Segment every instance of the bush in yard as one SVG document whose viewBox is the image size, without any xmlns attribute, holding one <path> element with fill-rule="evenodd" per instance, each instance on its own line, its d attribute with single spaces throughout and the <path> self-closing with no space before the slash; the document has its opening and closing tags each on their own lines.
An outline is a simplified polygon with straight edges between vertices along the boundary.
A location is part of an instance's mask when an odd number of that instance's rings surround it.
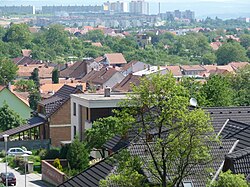
<svg viewBox="0 0 250 187">
<path fill-rule="evenodd" d="M 60 162 L 60 159 L 58 158 L 56 158 L 53 163 L 53 166 L 59 170 L 62 171 L 63 170 L 62 166 Z"/>
<path fill-rule="evenodd" d="M 76 138 L 71 144 L 68 151 L 67 155 L 67 159 L 69 163 L 70 167 L 70 169 L 74 169 L 80 171 L 81 171 L 87 168 L 89 163 L 89 152 L 87 148 L 85 143 L 80 142 L 78 138 Z"/>
<path fill-rule="evenodd" d="M 60 157 L 60 152 L 58 148 L 53 148 L 49 150 L 48 150 L 46 154 L 44 159 L 55 159 Z"/>
</svg>

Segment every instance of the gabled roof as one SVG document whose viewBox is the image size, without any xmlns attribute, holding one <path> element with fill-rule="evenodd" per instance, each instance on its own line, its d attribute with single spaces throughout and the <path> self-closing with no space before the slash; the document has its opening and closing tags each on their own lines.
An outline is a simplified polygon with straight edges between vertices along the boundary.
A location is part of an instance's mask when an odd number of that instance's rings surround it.
<svg viewBox="0 0 250 187">
<path fill-rule="evenodd" d="M 22 55 L 25 57 L 29 57 L 31 55 L 32 51 L 33 50 L 26 49 L 22 49 Z"/>
<path fill-rule="evenodd" d="M 112 163 L 109 159 L 105 159 L 85 170 L 79 174 L 66 181 L 58 186 L 59 187 L 98 187 L 99 185 L 100 180 L 105 179 L 114 167 Z"/>
<path fill-rule="evenodd" d="M 148 67 L 148 64 L 141 62 L 139 61 L 133 60 L 128 63 L 123 65 L 122 67 L 122 71 L 126 71 L 127 70 L 136 64 L 139 63 L 143 66 L 143 70 L 144 69 Z"/>
<path fill-rule="evenodd" d="M 116 152 L 129 145 L 129 140 L 124 139 L 119 135 L 115 135 L 115 136 L 106 142 L 102 147 L 103 148 L 107 150 L 111 150 L 112 152 Z"/>
<path fill-rule="evenodd" d="M 92 46 L 100 47 L 103 47 L 103 45 L 99 42 L 94 42 L 93 41 Z"/>
<path fill-rule="evenodd" d="M 127 62 L 124 57 L 122 53 L 109 53 L 111 54 L 107 54 L 103 55 L 105 56 L 107 61 L 108 61 L 109 65 L 122 64 L 126 64 Z"/>
<path fill-rule="evenodd" d="M 166 66 L 166 67 L 168 70 L 169 71 L 173 74 L 174 77 L 182 77 L 183 75 L 181 71 L 180 66 Z"/>
<path fill-rule="evenodd" d="M 54 69 L 54 67 L 50 67 L 44 64 L 39 65 L 37 64 L 33 64 L 29 65 L 18 65 L 18 69 L 17 73 L 19 77 L 27 77 L 31 76 L 31 74 L 36 67 L 39 71 L 39 77 L 42 78 L 51 78 L 52 76 L 52 72 Z"/>
<path fill-rule="evenodd" d="M 250 64 L 247 62 L 232 62 L 227 65 L 229 65 L 236 71 L 240 69 L 245 67 L 246 66 Z"/>
<path fill-rule="evenodd" d="M 246 178 L 250 173 L 250 147 L 247 147 L 247 148 L 236 151 L 226 155 L 225 160 L 224 166 L 223 167 L 223 171 L 226 172 L 227 170 L 231 170 L 234 174 L 244 174 Z"/>
<path fill-rule="evenodd" d="M 55 94 L 47 99 L 43 100 L 39 102 L 39 105 L 43 106 L 45 109 L 45 114 L 48 118 L 50 116 L 60 108 L 64 103 L 70 99 L 70 94 L 74 94 L 78 92 L 82 92 L 76 87 L 74 87 L 67 85 L 65 85 L 59 89 Z"/>
<path fill-rule="evenodd" d="M 128 75 L 119 83 L 114 86 L 112 90 L 116 92 L 130 92 L 132 91 L 132 87 L 131 84 L 137 86 L 140 84 L 140 80 L 141 76 L 133 75 L 134 74 L 130 74 Z"/>
<path fill-rule="evenodd" d="M 80 61 L 76 62 L 72 65 L 65 69 L 60 72 L 60 77 L 69 78 L 81 79 L 82 78 L 86 75 L 87 71 L 87 63 L 90 63 L 90 61 L 87 61 L 83 60 L 85 61 Z"/>
<path fill-rule="evenodd" d="M 236 146 L 237 142 L 236 140 L 224 140 L 220 143 L 218 142 L 212 142 L 208 143 L 208 147 L 210 148 L 210 153 L 212 157 L 212 162 L 211 162 L 206 165 L 198 165 L 192 168 L 191 169 L 191 174 L 193 174 L 189 176 L 184 179 L 186 181 L 191 181 L 194 185 L 196 187 L 202 187 L 206 186 L 207 180 L 210 176 L 208 172 L 206 172 L 206 168 L 209 168 L 214 170 L 212 174 L 215 176 L 216 172 L 221 169 L 221 165 L 222 165 L 225 158 L 225 155 L 233 151 L 235 146 Z M 150 171 L 146 169 L 151 164 L 150 159 L 151 161 L 151 157 L 147 146 L 143 143 L 134 143 L 128 148 L 131 154 L 131 155 L 138 156 L 144 164 L 143 169 L 145 175 L 146 175 L 150 182 L 154 183 L 158 183 L 156 179 L 151 173 Z M 154 143 L 150 143 L 149 146 L 153 146 L 150 148 L 153 150 Z M 170 174 L 169 177 L 171 177 Z"/>
<path fill-rule="evenodd" d="M 222 128 L 220 134 L 220 135 L 222 138 L 223 139 L 235 139 L 239 140 L 239 142 L 235 150 L 243 149 L 247 147 L 250 147 L 250 125 L 245 123 L 239 122 L 232 120 L 228 120 Z"/>
<path fill-rule="evenodd" d="M 180 68 L 185 71 L 204 71 L 207 70 L 203 67 L 199 65 L 181 65 Z"/>
<path fill-rule="evenodd" d="M 30 57 L 24 56 L 23 57 L 19 57 L 15 58 L 12 59 L 15 64 L 18 65 L 26 65 L 37 64 L 41 64 L 40 60 L 35 60 Z"/>
<path fill-rule="evenodd" d="M 228 119 L 248 124 L 250 124 L 250 106 L 248 107 L 207 107 L 203 109 L 208 112 L 210 115 L 215 132 L 217 134 L 221 129 L 227 120 Z"/>
<path fill-rule="evenodd" d="M 90 82 L 95 84 L 99 84 L 101 85 L 108 81 L 114 74 L 118 72 L 115 68 L 104 67 L 102 68 L 98 71 L 99 70 L 93 70 L 83 77 L 82 82 Z"/>
</svg>

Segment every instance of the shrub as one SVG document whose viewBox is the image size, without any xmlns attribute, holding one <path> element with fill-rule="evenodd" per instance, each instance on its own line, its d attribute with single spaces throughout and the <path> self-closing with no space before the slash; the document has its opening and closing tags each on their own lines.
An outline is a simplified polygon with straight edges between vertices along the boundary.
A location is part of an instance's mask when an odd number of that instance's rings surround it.
<svg viewBox="0 0 250 187">
<path fill-rule="evenodd" d="M 49 150 L 48 150 L 46 154 L 44 159 L 55 159 L 60 157 L 60 153 L 58 148 L 53 148 Z"/>
<path fill-rule="evenodd" d="M 5 156 L 5 151 L 3 149 L 0 153 L 0 158 L 4 158 Z"/>
<path fill-rule="evenodd" d="M 35 172 L 36 171 L 39 173 L 41 173 L 41 163 L 39 162 L 34 162 L 33 168 Z"/>
<path fill-rule="evenodd" d="M 62 166 L 60 162 L 60 159 L 56 158 L 53 163 L 53 166 L 59 170 L 62 171 L 63 170 Z"/>
<path fill-rule="evenodd" d="M 66 159 L 67 158 L 67 154 L 69 149 L 69 144 L 65 144 L 67 145 L 62 146 L 60 150 L 60 158 L 62 159 Z"/>
<path fill-rule="evenodd" d="M 47 155 L 47 150 L 45 149 L 41 149 L 38 154 L 38 155 L 42 160 L 45 159 L 46 153 Z"/>
</svg>

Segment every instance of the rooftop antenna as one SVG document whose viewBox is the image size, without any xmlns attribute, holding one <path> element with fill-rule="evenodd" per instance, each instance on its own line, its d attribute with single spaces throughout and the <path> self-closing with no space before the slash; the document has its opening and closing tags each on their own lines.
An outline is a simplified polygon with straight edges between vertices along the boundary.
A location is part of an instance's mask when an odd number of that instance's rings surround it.
<svg viewBox="0 0 250 187">
<path fill-rule="evenodd" d="M 190 105 L 194 107 L 197 107 L 198 105 L 197 100 L 195 98 L 191 98 L 190 101 Z"/>
</svg>

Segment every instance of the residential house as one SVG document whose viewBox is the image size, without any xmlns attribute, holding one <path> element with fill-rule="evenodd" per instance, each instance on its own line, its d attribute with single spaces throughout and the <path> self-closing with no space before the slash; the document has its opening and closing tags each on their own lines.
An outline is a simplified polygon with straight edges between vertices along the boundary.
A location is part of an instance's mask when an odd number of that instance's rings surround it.
<svg viewBox="0 0 250 187">
<path fill-rule="evenodd" d="M 140 47 L 145 48 L 145 46 L 149 45 L 150 43 L 151 45 L 151 40 L 152 40 L 151 36 L 150 36 L 146 34 L 137 34 L 136 38 L 137 42 L 137 43 Z"/>
<path fill-rule="evenodd" d="M 128 63 L 123 65 L 122 68 L 122 72 L 124 76 L 126 76 L 130 74 L 130 73 L 134 73 L 148 68 L 149 65 L 143 62 L 137 61 L 131 61 Z"/>
<path fill-rule="evenodd" d="M 33 110 L 29 107 L 29 103 L 27 99 L 17 92 L 15 92 L 9 89 L 5 86 L 0 86 L 0 106 L 1 108 L 4 104 L 4 103 L 8 104 L 9 107 L 18 114 L 24 119 L 28 119 L 31 117 L 31 113 Z"/>
<path fill-rule="evenodd" d="M 84 136 L 84 132 L 88 129 L 92 128 L 92 123 L 96 120 L 100 118 L 107 117 L 113 115 L 112 110 L 116 108 L 119 108 L 119 103 L 128 97 L 125 94 L 121 93 L 111 93 L 109 88 L 105 88 L 104 94 L 72 94 L 71 97 L 71 140 L 73 140 L 76 135 L 79 135 L 79 137 L 82 141 L 85 137 Z"/>
<path fill-rule="evenodd" d="M 22 53 L 23 57 L 30 57 L 31 56 L 32 50 L 26 49 L 22 49 Z"/>
<path fill-rule="evenodd" d="M 141 76 L 148 75 L 156 73 L 164 74 L 168 73 L 168 71 L 166 67 L 156 66 L 152 66 L 148 65 L 148 67 L 146 69 L 133 73 L 133 75 Z"/>
<path fill-rule="evenodd" d="M 119 71 L 114 68 L 104 67 L 99 70 L 93 70 L 81 79 L 81 81 L 86 83 L 87 85 L 87 89 L 94 89 L 98 90 L 103 88 L 110 87 L 112 88 L 114 86 L 118 83 L 119 83 L 124 79 L 124 75 Z"/>
<path fill-rule="evenodd" d="M 44 64 L 34 64 L 30 65 L 18 65 L 18 69 L 19 68 L 17 72 L 18 76 L 18 78 L 27 79 L 31 76 L 31 74 L 34 70 L 36 67 L 39 71 L 38 72 L 40 80 L 41 79 L 52 79 L 52 73 L 54 69 L 54 67 L 50 67 Z"/>
<path fill-rule="evenodd" d="M 92 46 L 99 47 L 103 47 L 103 45 L 99 42 L 92 42 L 92 44 L 91 42 Z"/>
<path fill-rule="evenodd" d="M 42 61 L 38 60 L 35 60 L 33 59 L 29 56 L 24 56 L 20 57 L 14 58 L 11 60 L 17 65 L 27 65 L 38 64 L 42 64 Z"/>
<path fill-rule="evenodd" d="M 167 70 L 172 73 L 175 78 L 180 79 L 181 79 L 183 75 L 181 71 L 180 66 L 166 66 Z"/>
<path fill-rule="evenodd" d="M 91 71 L 94 70 L 99 70 L 101 66 L 99 66 L 101 65 L 93 60 L 95 59 L 90 58 L 89 59 L 85 59 L 82 61 L 80 61 L 76 62 L 71 65 L 70 65 L 65 69 L 61 71 L 60 72 L 60 77 L 63 78 L 67 78 L 65 79 L 72 78 L 78 80 L 82 79 L 83 77 Z"/>
<path fill-rule="evenodd" d="M 46 137 L 49 137 L 51 140 L 51 145 L 54 146 L 58 146 L 60 145 L 62 141 L 67 141 L 71 140 L 71 113 L 70 94 L 84 93 L 82 91 L 82 90 L 81 86 L 72 87 L 72 86 L 67 85 L 63 85 L 55 94 L 47 99 L 43 100 L 38 103 L 38 107 L 37 111 L 39 116 L 44 118 L 46 120 L 45 127 Z"/>
<path fill-rule="evenodd" d="M 212 42 L 210 43 L 210 47 L 215 51 L 219 49 L 219 47 L 223 45 L 223 43 L 219 41 L 215 41 L 217 42 Z"/>
<path fill-rule="evenodd" d="M 247 62 L 232 62 L 227 65 L 229 65 L 235 70 L 233 71 L 238 71 L 238 70 L 243 68 L 247 66 L 248 65 L 250 64 Z"/>
<path fill-rule="evenodd" d="M 199 65 L 181 65 L 180 68 L 183 75 L 183 76 L 190 77 L 197 77 L 195 78 L 201 77 L 200 75 L 201 73 L 205 73 L 206 71 L 207 70 L 203 67 Z"/>
<path fill-rule="evenodd" d="M 122 53 L 108 53 L 110 54 L 106 54 L 104 55 L 105 61 L 104 59 L 104 64 L 108 66 L 120 66 L 126 64 L 127 62 L 124 57 Z"/>
<path fill-rule="evenodd" d="M 117 92 L 131 92 L 132 90 L 132 85 L 137 86 L 139 86 L 141 77 L 142 76 L 134 75 L 132 73 L 128 75 L 121 81 L 121 82 L 115 85 L 112 89 L 112 91 Z"/>
</svg>

